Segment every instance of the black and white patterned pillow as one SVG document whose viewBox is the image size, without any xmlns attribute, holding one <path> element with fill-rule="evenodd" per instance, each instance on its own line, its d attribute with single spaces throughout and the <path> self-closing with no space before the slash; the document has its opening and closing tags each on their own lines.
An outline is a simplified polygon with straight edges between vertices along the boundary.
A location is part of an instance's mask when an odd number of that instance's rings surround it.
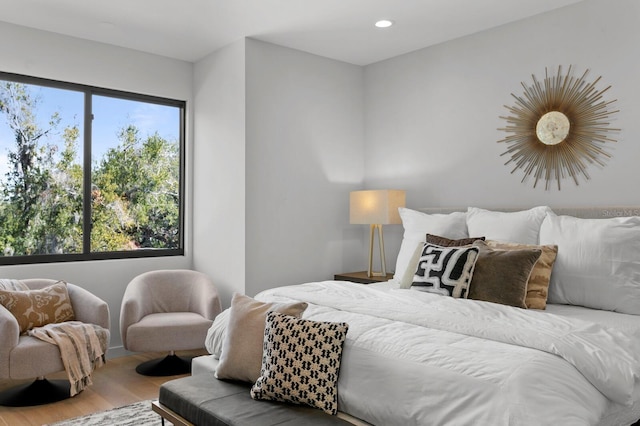
<svg viewBox="0 0 640 426">
<path fill-rule="evenodd" d="M 304 404 L 321 409 L 329 414 L 336 415 L 338 402 L 337 384 L 343 346 L 348 329 L 348 323 L 321 322 L 300 319 L 275 312 L 268 312 L 265 328 L 261 374 L 251 389 L 250 394 L 253 399 L 270 400 L 300 404 Z"/>
<path fill-rule="evenodd" d="M 411 288 L 417 290 L 435 293 L 460 298 L 467 298 L 475 264 L 480 250 L 476 247 L 444 247 L 426 243 L 421 254 Z"/>
</svg>

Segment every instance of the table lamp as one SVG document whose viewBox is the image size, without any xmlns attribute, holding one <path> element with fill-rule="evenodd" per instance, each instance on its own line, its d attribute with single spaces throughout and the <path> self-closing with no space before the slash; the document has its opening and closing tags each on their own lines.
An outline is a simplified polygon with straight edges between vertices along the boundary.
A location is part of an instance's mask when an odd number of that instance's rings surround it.
<svg viewBox="0 0 640 426">
<path fill-rule="evenodd" d="M 404 190 L 364 190 L 350 192 L 350 224 L 370 224 L 370 236 L 368 269 L 367 273 L 368 277 L 377 276 L 386 276 L 386 263 L 384 247 L 383 231 L 382 226 L 386 224 L 401 224 L 401 219 L 397 208 L 405 206 L 406 195 Z M 374 236 L 377 230 L 380 255 L 381 272 L 373 272 L 373 256 Z"/>
</svg>

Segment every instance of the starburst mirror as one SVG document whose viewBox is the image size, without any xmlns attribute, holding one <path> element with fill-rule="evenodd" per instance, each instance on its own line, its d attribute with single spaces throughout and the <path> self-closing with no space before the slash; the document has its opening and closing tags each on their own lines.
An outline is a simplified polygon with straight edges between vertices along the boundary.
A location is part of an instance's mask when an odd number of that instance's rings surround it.
<svg viewBox="0 0 640 426">
<path fill-rule="evenodd" d="M 507 144 L 507 150 L 500 155 L 510 157 L 505 165 L 514 164 L 511 174 L 521 168 L 524 173 L 523 182 L 532 175 L 534 189 L 540 180 L 545 180 L 545 189 L 549 189 L 555 179 L 559 191 L 562 179 L 571 178 L 577 186 L 579 176 L 590 179 L 587 169 L 589 164 L 605 165 L 604 161 L 612 156 L 607 151 L 609 143 L 617 141 L 609 136 L 621 130 L 610 127 L 609 118 L 619 111 L 611 109 L 611 104 L 617 100 L 603 101 L 603 95 L 611 86 L 599 90 L 595 87 L 601 77 L 588 84 L 586 80 L 588 69 L 580 78 L 572 76 L 571 68 L 563 75 L 559 66 L 557 74 L 550 76 L 545 68 L 545 79 L 541 82 L 532 74 L 533 82 L 530 86 L 522 82 L 524 92 L 521 96 L 511 95 L 515 100 L 515 105 L 505 106 L 511 115 L 499 117 L 507 122 L 506 127 L 497 129 L 510 134 L 498 142 Z"/>
</svg>

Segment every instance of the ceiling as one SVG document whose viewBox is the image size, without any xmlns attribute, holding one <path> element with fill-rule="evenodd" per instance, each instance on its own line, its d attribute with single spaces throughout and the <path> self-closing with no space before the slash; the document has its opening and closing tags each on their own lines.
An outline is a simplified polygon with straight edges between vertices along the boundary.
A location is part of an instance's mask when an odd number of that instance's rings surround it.
<svg viewBox="0 0 640 426">
<path fill-rule="evenodd" d="M 11 23 L 193 62 L 222 47 L 244 37 L 249 37 L 359 65 L 365 65 L 568 5 L 584 0 L 108 0 L 0 0 L 0 20 Z M 374 28 L 374 22 L 383 18 L 393 20 L 396 25 L 386 29 Z"/>
</svg>

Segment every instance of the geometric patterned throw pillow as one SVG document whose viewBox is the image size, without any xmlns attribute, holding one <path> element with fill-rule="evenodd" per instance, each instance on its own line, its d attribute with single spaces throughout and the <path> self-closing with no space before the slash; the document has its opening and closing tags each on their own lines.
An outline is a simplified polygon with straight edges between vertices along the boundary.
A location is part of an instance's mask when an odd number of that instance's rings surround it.
<svg viewBox="0 0 640 426">
<path fill-rule="evenodd" d="M 312 406 L 332 415 L 337 415 L 338 399 L 337 384 L 343 346 L 348 330 L 348 323 L 322 322 L 301 319 L 275 312 L 269 312 L 267 316 L 264 337 L 261 375 L 252 387 L 250 393 L 253 399 L 287 402 Z"/>
<path fill-rule="evenodd" d="M 411 287 L 414 290 L 436 293 L 442 295 L 451 296 L 455 298 L 467 298 L 469 288 L 479 251 L 478 247 L 443 247 L 427 243 L 425 243 Z"/>
<path fill-rule="evenodd" d="M 20 333 L 24 333 L 32 328 L 43 326 L 50 323 L 58 323 L 75 319 L 74 313 L 68 293 L 66 282 L 61 281 L 41 289 L 22 291 L 16 291 L 0 290 L 0 304 L 4 306 L 16 319 L 19 325 Z"/>
</svg>

